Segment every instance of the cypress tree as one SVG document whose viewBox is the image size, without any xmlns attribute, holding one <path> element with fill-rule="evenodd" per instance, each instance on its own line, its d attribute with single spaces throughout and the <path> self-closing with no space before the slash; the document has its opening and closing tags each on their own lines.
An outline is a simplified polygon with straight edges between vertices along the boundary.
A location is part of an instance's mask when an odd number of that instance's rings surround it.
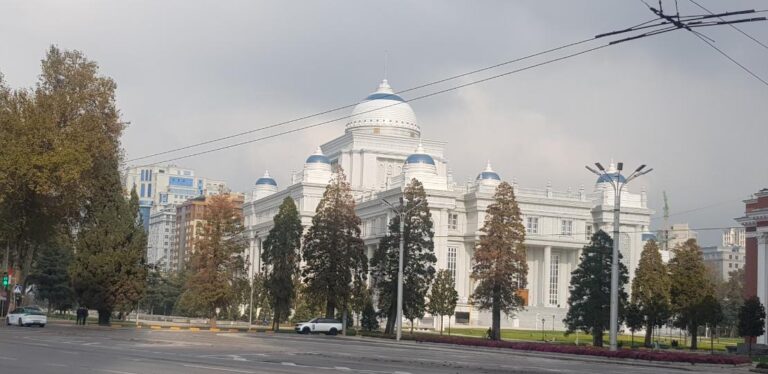
<svg viewBox="0 0 768 374">
<path fill-rule="evenodd" d="M 523 308 L 523 301 L 516 291 L 525 288 L 526 284 L 527 271 L 525 239 L 525 229 L 522 223 L 520 210 L 515 198 L 512 186 L 503 181 L 496 189 L 494 196 L 494 202 L 488 206 L 481 236 L 474 251 L 472 277 L 478 282 L 475 290 L 471 297 L 473 302 L 480 310 L 491 310 L 492 317 L 491 340 L 501 340 L 500 327 L 501 312 L 508 314 Z"/>
<path fill-rule="evenodd" d="M 663 326 L 670 316 L 670 278 L 666 266 L 663 262 L 656 242 L 652 240 L 645 244 L 632 284 L 632 303 L 637 305 L 641 314 L 644 318 L 646 330 L 644 344 L 648 348 L 651 344 L 651 336 L 654 328 Z"/>
<path fill-rule="evenodd" d="M 403 284 L 403 316 L 410 321 L 423 317 L 426 310 L 425 298 L 435 274 L 436 257 L 434 253 L 434 233 L 432 220 L 423 186 L 418 180 L 412 179 L 403 192 L 403 208 L 406 212 L 404 223 Z M 397 290 L 400 236 L 400 215 L 395 215 L 389 225 L 389 232 L 382 239 L 371 261 L 372 274 L 374 286 L 378 293 L 379 309 L 386 314 L 387 322 L 385 333 L 389 334 L 393 332 L 397 316 Z"/>
<path fill-rule="evenodd" d="M 765 326 L 766 312 L 764 307 L 757 296 L 753 296 L 745 300 L 739 311 L 738 320 L 738 331 L 740 336 L 748 338 L 748 343 L 749 355 L 751 356 L 752 343 L 755 337 L 763 335 L 765 332 Z"/>
<path fill-rule="evenodd" d="M 264 250 L 262 254 L 262 259 L 267 271 L 266 286 L 274 314 L 273 323 L 273 328 L 277 331 L 281 319 L 287 318 L 296 295 L 294 283 L 299 274 L 299 269 L 302 228 L 299 214 L 294 201 L 291 197 L 286 197 L 280 207 L 278 213 L 274 218 L 274 225 L 264 243 Z"/>
<path fill-rule="evenodd" d="M 312 219 L 312 224 L 305 234 L 302 254 L 305 264 L 302 274 L 310 292 L 325 301 L 325 318 L 334 318 L 337 308 L 345 308 L 351 296 L 354 283 L 361 282 L 367 277 L 367 261 L 364 244 L 360 236 L 360 220 L 355 211 L 355 205 L 350 186 L 341 168 L 337 166 Z"/>
<path fill-rule="evenodd" d="M 674 325 L 687 330 L 691 337 L 691 350 L 697 349 L 698 328 L 705 323 L 705 316 L 703 305 L 706 297 L 714 295 L 714 288 L 708 275 L 708 271 L 703 262 L 701 251 L 695 240 L 691 239 L 673 249 L 675 257 L 669 263 L 671 286 L 670 290 L 672 310 L 674 314 Z"/>
<path fill-rule="evenodd" d="M 611 268 L 613 240 L 608 234 L 601 230 L 592 236 L 590 243 L 583 248 L 578 268 L 572 274 L 568 304 L 569 308 L 564 322 L 567 327 L 567 333 L 572 333 L 578 329 L 592 335 L 593 346 L 603 347 L 603 333 L 610 325 L 610 306 L 611 272 L 606 270 Z M 619 252 L 619 315 L 620 321 L 624 314 L 624 309 L 628 297 L 624 287 L 628 280 L 628 272 L 626 266 L 620 261 L 622 257 Z"/>
</svg>

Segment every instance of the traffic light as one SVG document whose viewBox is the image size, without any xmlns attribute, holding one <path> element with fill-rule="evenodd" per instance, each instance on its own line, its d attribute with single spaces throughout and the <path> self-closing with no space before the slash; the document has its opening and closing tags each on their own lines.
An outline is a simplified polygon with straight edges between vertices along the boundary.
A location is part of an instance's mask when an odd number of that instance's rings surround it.
<svg viewBox="0 0 768 374">
<path fill-rule="evenodd" d="M 4 272 L 3 275 L 2 281 L 2 285 L 3 287 L 7 287 L 9 284 L 9 277 L 7 272 Z"/>
</svg>

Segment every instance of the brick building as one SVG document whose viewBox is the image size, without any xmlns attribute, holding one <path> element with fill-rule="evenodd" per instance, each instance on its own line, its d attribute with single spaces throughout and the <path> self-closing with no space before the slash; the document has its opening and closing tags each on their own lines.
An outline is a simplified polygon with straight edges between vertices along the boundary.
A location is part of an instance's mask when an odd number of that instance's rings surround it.
<svg viewBox="0 0 768 374">
<path fill-rule="evenodd" d="M 765 188 L 754 194 L 751 198 L 744 201 L 746 206 L 744 216 L 735 220 L 745 227 L 746 235 L 745 243 L 746 247 L 745 280 L 745 297 L 758 296 L 764 305 L 768 299 L 768 256 L 768 213 L 768 188 Z M 757 343 L 768 344 L 768 338 L 765 334 L 757 338 Z"/>
</svg>

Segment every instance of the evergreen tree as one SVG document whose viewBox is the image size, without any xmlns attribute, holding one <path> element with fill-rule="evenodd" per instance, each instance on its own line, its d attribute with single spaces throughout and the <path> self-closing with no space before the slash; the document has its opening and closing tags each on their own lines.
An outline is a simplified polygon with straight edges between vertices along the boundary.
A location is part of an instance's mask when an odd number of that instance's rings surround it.
<svg viewBox="0 0 768 374">
<path fill-rule="evenodd" d="M 652 240 L 645 243 L 632 284 L 632 303 L 637 306 L 645 322 L 645 333 L 644 346 L 650 347 L 653 328 L 663 326 L 670 316 L 670 294 L 671 282 L 667 268 L 662 260 L 657 243 Z"/>
<path fill-rule="evenodd" d="M 350 186 L 341 168 L 337 166 L 312 219 L 312 225 L 305 234 L 302 254 L 305 264 L 302 273 L 309 292 L 323 299 L 325 303 L 325 318 L 334 318 L 337 308 L 346 308 L 356 282 L 362 282 L 367 276 L 367 261 L 364 244 L 360 236 L 360 220 L 355 211 L 355 205 Z"/>
<path fill-rule="evenodd" d="M 512 186 L 503 181 L 496 189 L 493 203 L 488 206 L 480 238 L 475 249 L 473 260 L 474 264 L 471 277 L 477 281 L 477 285 L 471 297 L 474 304 L 481 310 L 491 310 L 492 317 L 491 340 L 501 340 L 500 325 L 501 312 L 511 314 L 523 307 L 523 301 L 517 291 L 526 287 L 527 270 L 525 241 L 525 229 L 522 223 L 520 210 L 516 200 Z"/>
<path fill-rule="evenodd" d="M 74 303 L 74 293 L 70 285 L 70 280 L 68 268 L 72 260 L 71 250 L 65 247 L 57 241 L 42 248 L 39 256 L 36 260 L 28 277 L 28 282 L 34 285 L 36 296 L 46 301 L 48 315 L 54 310 L 62 311 L 71 308 Z"/>
<path fill-rule="evenodd" d="M 724 318 L 721 325 L 727 332 L 728 337 L 733 337 L 737 336 L 738 331 L 738 313 L 744 301 L 743 297 L 744 281 L 744 268 L 729 272 L 728 280 L 719 284 L 716 290 L 717 299 L 721 301 L 722 309 Z"/>
<path fill-rule="evenodd" d="M 379 331 L 379 323 L 377 318 L 377 314 L 374 308 L 373 301 L 372 299 L 368 299 L 365 303 L 362 313 L 361 322 L 361 326 L 364 331 Z"/>
<path fill-rule="evenodd" d="M 669 268 L 671 283 L 671 305 L 675 318 L 673 323 L 677 327 L 687 330 L 691 337 L 691 350 L 697 349 L 698 328 L 705 323 L 705 317 L 702 306 L 707 296 L 714 295 L 714 288 L 708 275 L 708 271 L 703 262 L 701 251 L 695 240 L 691 239 L 674 248 L 674 257 L 669 263 Z"/>
<path fill-rule="evenodd" d="M 296 292 L 295 309 L 291 318 L 293 323 L 306 322 L 312 319 L 323 315 L 324 310 L 323 309 L 322 300 L 308 292 L 307 286 L 297 279 L 295 287 Z"/>
<path fill-rule="evenodd" d="M 130 201 L 126 201 L 121 192 L 119 175 L 115 164 L 111 169 L 112 173 L 105 173 L 101 186 L 103 194 L 94 196 L 87 209 L 85 221 L 78 232 L 76 242 L 76 256 L 70 268 L 70 273 L 74 290 L 81 305 L 97 310 L 100 325 L 108 325 L 113 311 L 126 312 L 132 309 L 141 298 L 145 290 L 147 273 L 145 258 L 147 240 L 139 216 L 138 197 L 134 188 L 131 192 Z"/>
<path fill-rule="evenodd" d="M 241 214 L 236 207 L 231 197 L 227 195 L 212 196 L 205 212 L 203 221 L 198 223 L 198 236 L 195 240 L 195 250 L 191 259 L 191 274 L 188 278 L 179 301 L 179 309 L 190 315 L 210 318 L 214 327 L 217 316 L 217 308 L 225 315 L 231 315 L 229 309 L 233 308 L 231 300 L 238 297 L 238 285 L 242 279 L 246 279 L 243 252 L 248 246 L 244 233 Z"/>
<path fill-rule="evenodd" d="M 434 253 L 434 233 L 432 220 L 423 186 L 418 180 L 412 179 L 403 192 L 403 208 L 406 212 L 404 221 L 403 286 L 403 316 L 413 323 L 414 319 L 423 317 L 426 309 L 425 298 L 435 274 L 436 257 Z M 371 261 L 372 274 L 374 286 L 378 293 L 379 309 L 386 314 L 387 322 L 385 333 L 389 334 L 393 332 L 397 316 L 397 294 L 400 236 L 400 215 L 395 215 L 389 225 L 389 232 L 382 239 Z"/>
<path fill-rule="evenodd" d="M 627 327 L 631 333 L 631 347 L 634 348 L 634 338 L 635 332 L 642 328 L 645 324 L 645 317 L 642 310 L 638 304 L 633 303 L 629 303 L 625 310 L 625 323 Z"/>
<path fill-rule="evenodd" d="M 765 332 L 766 312 L 764 307 L 757 296 L 752 296 L 744 301 L 744 303 L 740 309 L 739 314 L 738 331 L 740 336 L 748 338 L 748 345 L 749 355 L 751 355 L 753 341 L 755 337 L 763 335 Z"/>
<path fill-rule="evenodd" d="M 455 283 L 451 271 L 447 269 L 443 269 L 438 272 L 434 283 L 430 292 L 427 308 L 430 313 L 440 318 L 440 333 L 442 336 L 443 330 L 443 316 L 450 316 L 454 313 L 458 299 L 458 293 L 455 288 Z"/>
<path fill-rule="evenodd" d="M 602 347 L 603 343 L 603 333 L 610 325 L 610 306 L 611 272 L 607 269 L 611 269 L 613 240 L 608 234 L 601 230 L 592 236 L 590 243 L 583 248 L 578 268 L 572 274 L 570 285 L 570 293 L 568 301 L 569 308 L 564 322 L 567 327 L 567 333 L 572 333 L 578 329 L 592 335 L 593 346 Z M 628 272 L 626 266 L 620 261 L 622 257 L 619 251 L 619 317 L 621 322 L 628 296 L 624 287 L 628 280 Z"/>
<path fill-rule="evenodd" d="M 274 315 L 273 322 L 273 329 L 278 330 L 280 321 L 288 318 L 292 304 L 296 295 L 294 287 L 294 283 L 299 274 L 299 269 L 302 226 L 298 211 L 292 197 L 286 197 L 280 207 L 278 213 L 274 218 L 274 225 L 264 243 L 264 250 L 262 254 L 262 259 L 267 273 L 266 286 L 270 299 Z"/>
</svg>

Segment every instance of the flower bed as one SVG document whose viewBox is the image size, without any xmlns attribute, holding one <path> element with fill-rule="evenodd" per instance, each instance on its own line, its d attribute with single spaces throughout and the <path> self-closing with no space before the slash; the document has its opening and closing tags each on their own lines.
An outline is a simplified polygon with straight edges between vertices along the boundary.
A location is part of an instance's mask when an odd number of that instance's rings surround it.
<svg viewBox="0 0 768 374">
<path fill-rule="evenodd" d="M 650 361 L 696 363 L 703 364 L 715 364 L 736 365 L 750 363 L 749 358 L 738 356 L 714 355 L 708 355 L 689 353 L 623 349 L 613 352 L 604 348 L 557 344 L 499 341 L 495 341 L 476 338 L 429 335 L 417 335 L 415 341 L 422 342 L 443 343 L 472 346 L 504 348 L 529 351 L 559 353 L 595 356 L 613 358 L 624 358 Z"/>
</svg>

